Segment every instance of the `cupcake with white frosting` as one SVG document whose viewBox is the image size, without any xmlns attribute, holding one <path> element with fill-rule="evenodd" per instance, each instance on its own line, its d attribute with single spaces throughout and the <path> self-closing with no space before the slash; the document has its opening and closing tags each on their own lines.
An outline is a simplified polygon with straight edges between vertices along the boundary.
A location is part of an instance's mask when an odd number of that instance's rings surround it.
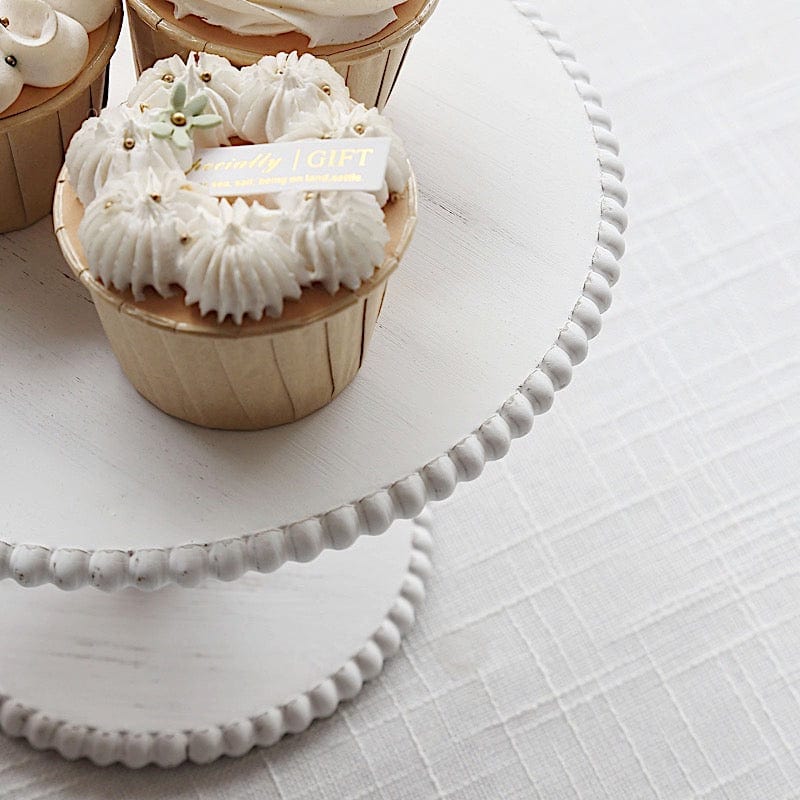
<svg viewBox="0 0 800 800">
<path fill-rule="evenodd" d="M 72 141 L 56 194 L 54 213 L 58 238 L 70 266 L 90 291 L 108 337 L 125 373 L 139 392 L 168 414 L 211 428 L 258 429 L 294 421 L 326 405 L 346 387 L 360 369 L 389 281 L 408 244 L 416 221 L 416 190 L 406 154 L 388 119 L 352 100 L 341 78 L 325 61 L 295 54 L 277 54 L 241 71 L 219 56 L 192 53 L 187 63 L 172 56 L 144 73 L 125 104 L 87 121 Z M 277 146 L 318 142 L 354 153 L 377 141 L 389 150 L 388 165 L 367 192 L 356 187 L 337 191 L 283 190 L 267 194 L 213 194 L 200 168 L 209 154 L 242 165 Z M 255 156 L 241 145 L 264 145 Z"/>
<path fill-rule="evenodd" d="M 295 51 L 312 54 L 327 59 L 345 79 L 353 97 L 369 107 L 383 108 L 395 84 L 412 38 L 435 10 L 438 0 L 128 0 L 136 64 L 141 72 L 158 60 L 175 53 L 185 58 L 190 50 L 199 49 L 223 55 L 238 66 L 252 65 L 264 55 Z"/>
<path fill-rule="evenodd" d="M 4 199 L 0 211 L 0 233 L 26 227 L 49 213 L 57 174 L 63 162 L 64 150 L 76 128 L 102 103 L 106 68 L 120 32 L 122 16 L 121 0 L 0 0 L 0 138 L 7 139 L 9 146 L 0 150 L 0 191 Z"/>
</svg>

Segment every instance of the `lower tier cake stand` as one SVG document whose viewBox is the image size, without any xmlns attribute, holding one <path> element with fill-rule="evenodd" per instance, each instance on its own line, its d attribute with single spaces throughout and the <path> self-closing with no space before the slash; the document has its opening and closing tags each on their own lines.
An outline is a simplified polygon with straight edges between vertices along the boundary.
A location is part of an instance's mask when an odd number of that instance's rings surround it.
<svg viewBox="0 0 800 800">
<path fill-rule="evenodd" d="M 165 416 L 136 394 L 120 372 L 89 300 L 64 263 L 47 222 L 0 239 L 0 456 L 6 466 L 0 486 L 0 649 L 0 730 L 40 748 L 104 764 L 175 766 L 187 760 L 203 763 L 266 746 L 327 716 L 377 674 L 418 615 L 430 571 L 431 527 L 428 503 L 450 497 L 458 483 L 478 478 L 487 462 L 505 457 L 514 439 L 528 433 L 581 363 L 609 305 L 622 254 L 626 199 L 617 142 L 586 72 L 528 1 L 515 0 L 442 0 L 410 54 L 387 110 L 412 155 L 420 189 L 420 222 L 412 247 L 391 282 L 368 355 L 357 379 L 329 406 L 298 423 L 262 432 L 234 433 L 200 429 Z M 131 56 L 115 55 L 111 99 L 124 97 Z"/>
<path fill-rule="evenodd" d="M 110 595 L 88 590 L 67 594 L 50 585 L 32 593 L 7 581 L 0 585 L 0 641 L 11 644 L 0 652 L 4 696 L 0 693 L 0 726 L 7 735 L 25 737 L 36 749 L 54 748 L 68 759 L 87 757 L 101 766 L 117 762 L 136 768 L 151 763 L 170 768 L 188 759 L 203 764 L 223 756 L 241 756 L 256 746 L 271 746 L 286 734 L 303 732 L 315 719 L 332 715 L 342 700 L 352 699 L 397 650 L 423 600 L 430 570 L 431 537 L 425 520 L 399 522 L 386 536 L 362 539 L 346 552 L 327 552 L 309 565 L 288 565 L 272 576 L 250 574 L 233 583 L 210 582 L 191 592 L 174 586 L 149 594 L 133 588 Z"/>
</svg>

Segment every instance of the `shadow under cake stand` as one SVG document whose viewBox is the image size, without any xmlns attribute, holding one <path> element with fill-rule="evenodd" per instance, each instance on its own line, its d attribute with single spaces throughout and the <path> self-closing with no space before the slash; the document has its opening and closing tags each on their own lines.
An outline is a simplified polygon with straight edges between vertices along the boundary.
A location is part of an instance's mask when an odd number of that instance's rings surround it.
<svg viewBox="0 0 800 800">
<path fill-rule="evenodd" d="M 389 110 L 413 157 L 420 186 L 420 224 L 414 244 L 392 281 L 366 363 L 356 381 L 330 406 L 298 423 L 256 434 L 202 430 L 163 415 L 134 392 L 115 363 L 87 297 L 62 263 L 47 223 L 0 240 L 0 339 L 0 438 L 7 467 L 0 488 L 0 682 L 0 729 L 37 747 L 104 764 L 172 766 L 238 755 L 301 731 L 354 696 L 398 648 L 424 600 L 432 540 L 428 502 L 449 497 L 459 482 L 477 478 L 488 461 L 505 457 L 513 439 L 527 433 L 586 355 L 618 275 L 625 223 L 623 173 L 608 118 L 576 57 L 526 3 L 504 0 L 445 0 L 414 49 Z"/>
</svg>

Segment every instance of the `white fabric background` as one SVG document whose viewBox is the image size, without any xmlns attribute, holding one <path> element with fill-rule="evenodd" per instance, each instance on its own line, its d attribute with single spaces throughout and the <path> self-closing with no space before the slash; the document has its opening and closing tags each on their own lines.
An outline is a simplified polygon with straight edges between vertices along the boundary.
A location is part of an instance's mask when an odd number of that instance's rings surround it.
<svg viewBox="0 0 800 800">
<path fill-rule="evenodd" d="M 136 773 L 74 765 L 0 738 L 1 800 L 147 798 L 327 800 L 461 798 L 465 800 L 683 798 L 770 800 L 800 796 L 800 306 L 800 47 L 800 7 L 796 0 L 542 1 L 542 10 L 588 67 L 615 122 L 629 176 L 631 225 L 623 276 L 602 336 L 551 414 L 538 420 L 533 436 L 514 445 L 511 455 L 436 511 L 437 573 L 421 622 L 381 678 L 331 720 L 269 751 L 206 767 Z"/>
</svg>

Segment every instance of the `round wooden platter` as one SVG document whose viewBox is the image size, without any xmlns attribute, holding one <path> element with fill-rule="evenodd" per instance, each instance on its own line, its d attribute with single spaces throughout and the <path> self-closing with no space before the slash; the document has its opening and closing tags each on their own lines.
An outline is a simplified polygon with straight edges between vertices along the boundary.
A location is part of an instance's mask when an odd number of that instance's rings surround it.
<svg viewBox="0 0 800 800">
<path fill-rule="evenodd" d="M 83 287 L 74 279 L 44 225 L 0 239 L 0 340 L 0 447 L 7 466 L 0 487 L 0 577 L 14 578 L 0 586 L 0 728 L 68 757 L 135 766 L 204 762 L 269 744 L 333 712 L 340 700 L 352 698 L 397 647 L 423 598 L 431 534 L 424 506 L 451 494 L 460 481 L 477 478 L 488 460 L 501 458 L 570 380 L 611 300 L 626 221 L 617 143 L 586 72 L 527 2 L 508 0 L 444 0 L 406 68 L 390 110 L 413 158 L 420 188 L 420 227 L 389 292 L 365 367 L 351 386 L 327 408 L 303 421 L 270 431 L 240 434 L 198 429 L 163 415 L 138 396 L 120 373 Z"/>
<path fill-rule="evenodd" d="M 608 304 L 623 248 L 625 194 L 615 138 L 586 72 L 528 4 L 501 0 L 443 0 L 408 63 L 389 112 L 412 157 L 420 189 L 420 220 L 415 238 L 395 275 L 360 375 L 331 405 L 298 423 L 262 432 L 234 433 L 200 429 L 162 414 L 139 396 L 122 375 L 85 291 L 64 263 L 54 238 L 41 226 L 0 239 L 0 337 L 3 353 L 0 363 L 0 446 L 7 468 L 0 489 L 0 573 L 28 587 L 50 582 L 68 590 L 91 584 L 110 590 L 132 585 L 151 590 L 175 582 L 191 586 L 210 576 L 231 580 L 251 570 L 270 572 L 288 561 L 310 561 L 327 548 L 350 545 L 360 534 L 385 532 L 396 519 L 415 517 L 429 501 L 448 497 L 460 481 L 477 478 L 487 461 L 505 456 L 513 438 L 527 433 L 581 360 Z M 474 24 L 458 24 L 465 13 Z"/>
</svg>

